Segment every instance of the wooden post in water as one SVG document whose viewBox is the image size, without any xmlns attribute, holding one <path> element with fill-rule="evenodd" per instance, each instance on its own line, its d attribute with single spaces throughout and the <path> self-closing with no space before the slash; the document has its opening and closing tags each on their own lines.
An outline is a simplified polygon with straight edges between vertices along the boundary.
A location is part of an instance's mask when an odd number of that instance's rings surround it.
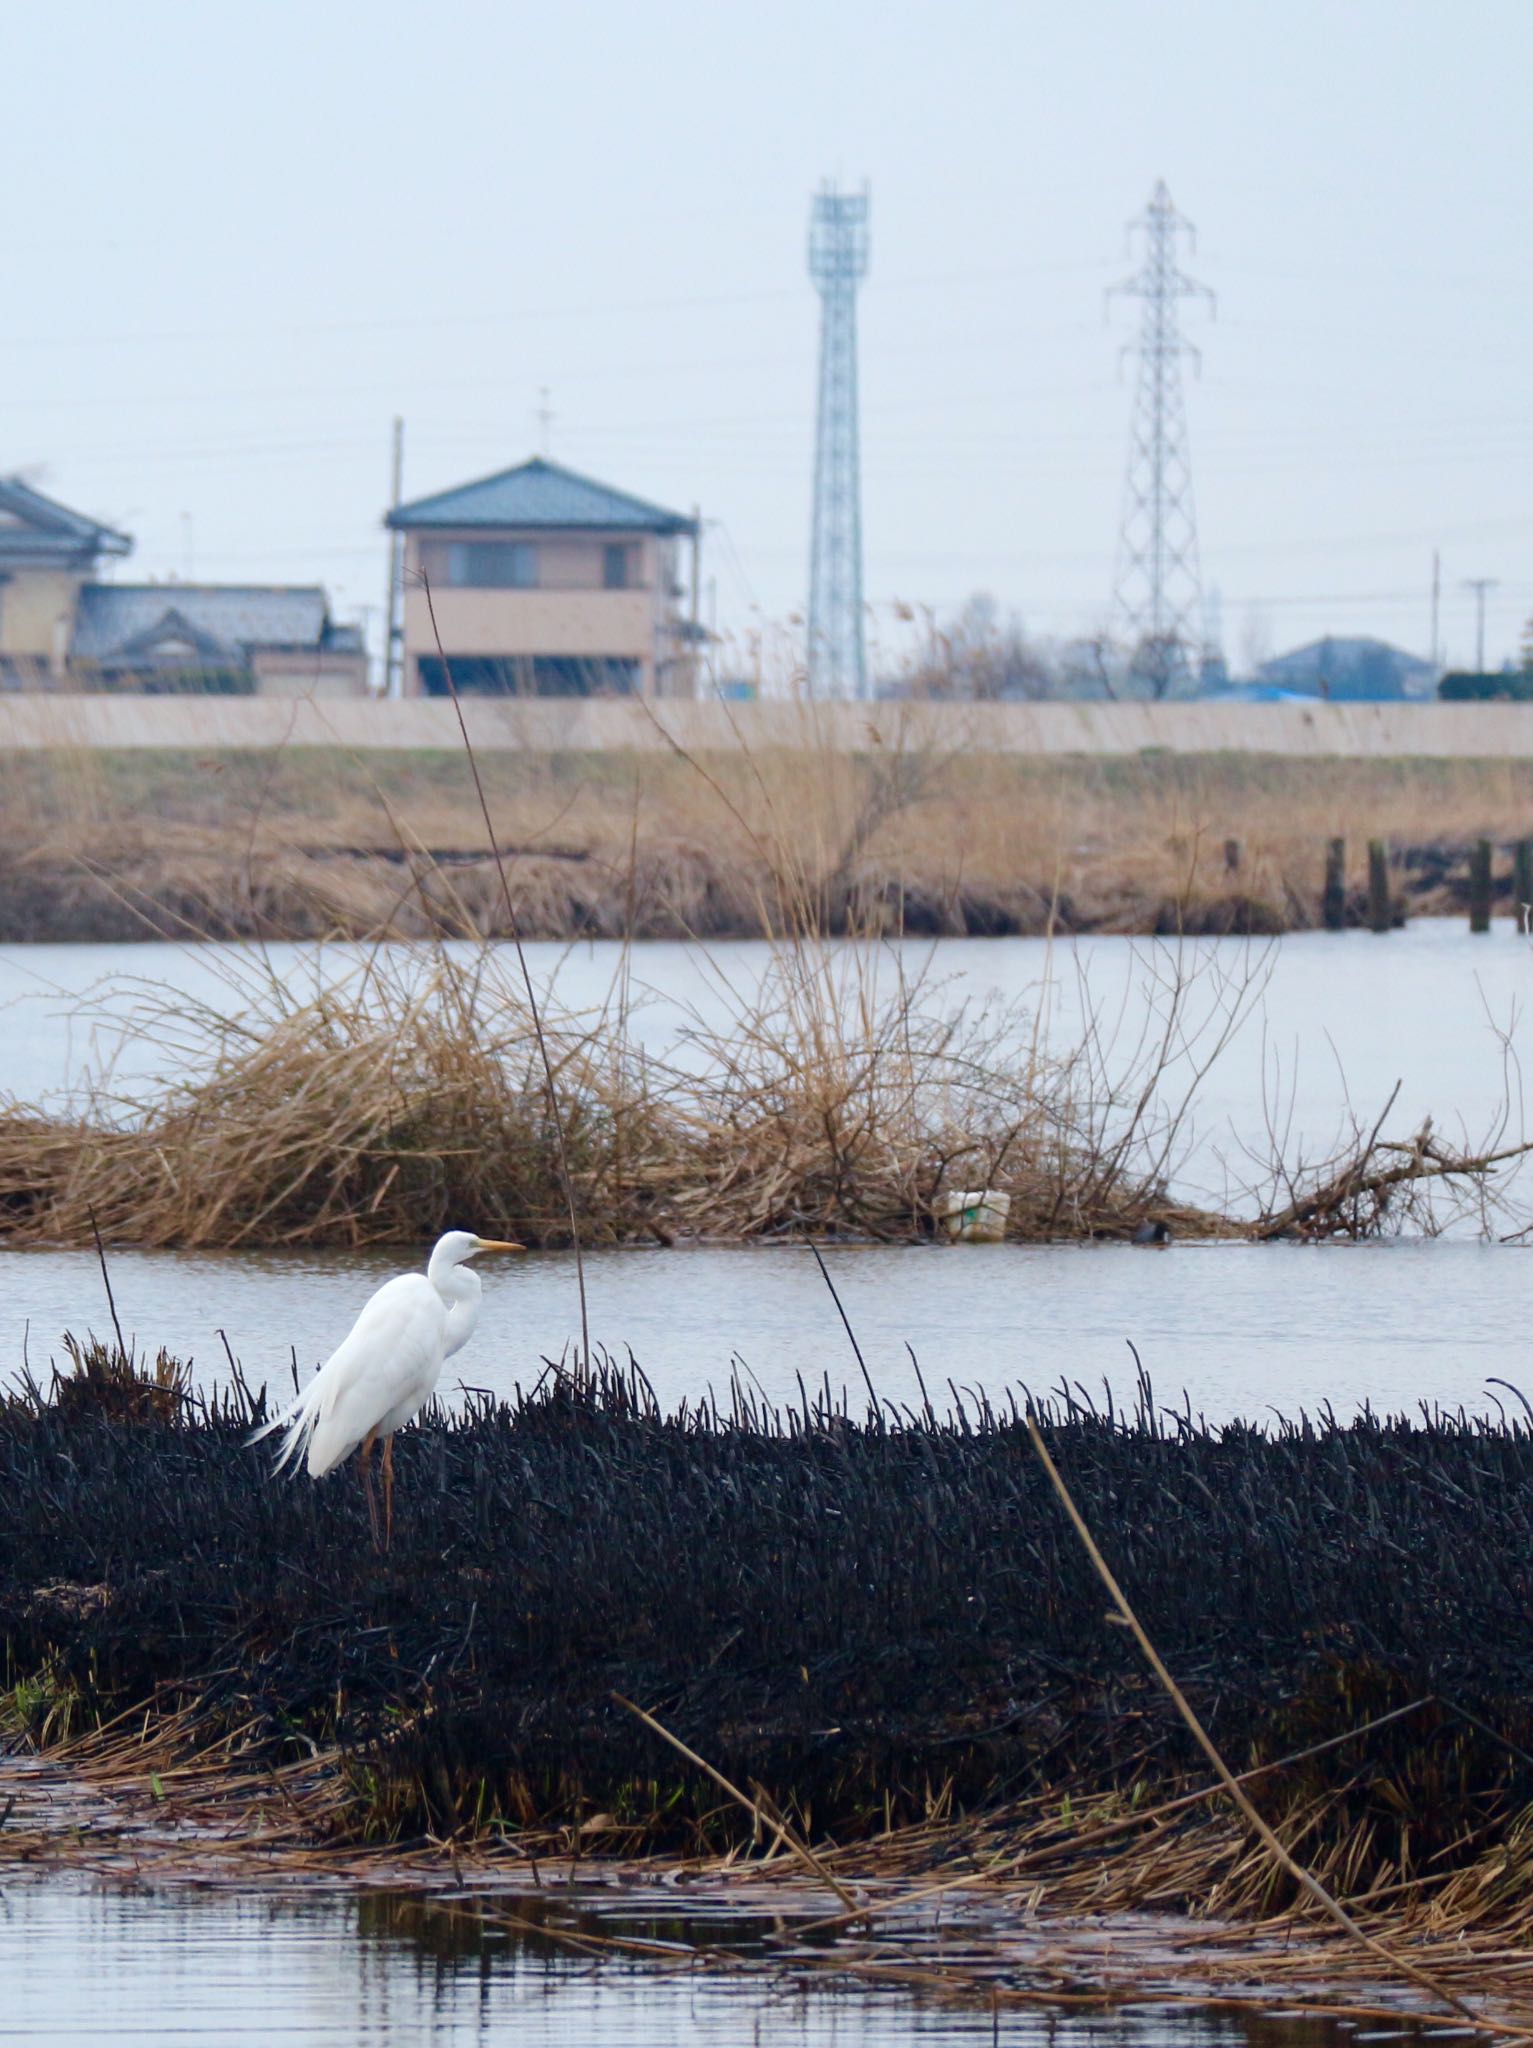
<svg viewBox="0 0 1533 2048">
<path fill-rule="evenodd" d="M 1393 927 L 1393 906 L 1391 898 L 1387 844 L 1382 839 L 1371 839 L 1368 844 L 1368 883 L 1369 927 L 1375 933 L 1388 932 Z"/>
<path fill-rule="evenodd" d="M 1493 842 L 1484 838 L 1476 841 L 1471 853 L 1469 879 L 1469 911 L 1470 929 L 1472 933 L 1488 933 L 1491 927 Z"/>
<path fill-rule="evenodd" d="M 1327 931 L 1339 931 L 1344 928 L 1346 909 L 1346 839 L 1337 837 L 1327 841 L 1324 890 L 1322 900 L 1322 924 Z"/>
<path fill-rule="evenodd" d="M 1527 933 L 1533 925 L 1533 881 L 1533 839 L 1522 839 L 1516 842 L 1514 850 L 1514 869 L 1516 902 L 1514 906 L 1520 932 Z"/>
</svg>

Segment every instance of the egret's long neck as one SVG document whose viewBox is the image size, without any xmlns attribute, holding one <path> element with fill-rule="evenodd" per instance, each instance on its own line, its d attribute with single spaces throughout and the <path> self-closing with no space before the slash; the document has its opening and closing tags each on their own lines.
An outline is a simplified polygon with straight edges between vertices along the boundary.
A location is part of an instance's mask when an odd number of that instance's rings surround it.
<svg viewBox="0 0 1533 2048">
<path fill-rule="evenodd" d="M 472 1269 L 437 1251 L 433 1253 L 427 1269 L 427 1277 L 446 1303 L 450 1314 L 456 1311 L 467 1311 L 469 1320 L 481 1297 L 481 1286 L 478 1276 Z"/>
</svg>

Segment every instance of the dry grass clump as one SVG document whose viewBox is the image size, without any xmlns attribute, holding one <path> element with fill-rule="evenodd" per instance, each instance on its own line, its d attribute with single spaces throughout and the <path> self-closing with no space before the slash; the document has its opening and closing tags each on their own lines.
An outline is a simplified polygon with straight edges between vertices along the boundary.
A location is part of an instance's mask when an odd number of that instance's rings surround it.
<svg viewBox="0 0 1533 2048">
<path fill-rule="evenodd" d="M 18 1235 L 86 1239 L 94 1219 L 111 1238 L 157 1245 L 355 1244 L 428 1238 L 462 1217 L 516 1220 L 534 1242 L 558 1241 L 564 1210 L 545 1083 L 525 1007 L 485 958 L 462 967 L 441 952 L 419 971 L 388 976 L 376 960 L 354 984 L 295 999 L 273 978 L 267 1008 L 230 1014 L 167 995 L 150 999 L 137 1028 L 160 1035 L 180 1075 L 165 1094 L 123 1103 L 100 1094 L 72 1126 L 23 1115 L 0 1124 L 0 1215 Z M 640 1234 L 655 1180 L 665 1178 L 668 1132 L 641 1076 L 592 1033 L 571 1026 L 549 1033 L 560 1106 L 585 1238 L 608 1241 Z"/>
<path fill-rule="evenodd" d="M 1026 1015 L 950 1007 L 936 988 L 904 978 L 875 947 L 784 947 L 759 997 L 738 996 L 727 1028 L 692 1031 L 665 1060 L 645 1051 L 634 1032 L 626 982 L 591 1016 L 549 1011 L 544 1020 L 582 1242 L 615 1242 L 683 1234 L 739 1238 L 815 1230 L 908 1240 L 929 1233 L 940 1194 L 982 1185 L 1011 1193 L 1015 1235 L 1125 1234 L 1148 1215 L 1207 1230 L 1218 1222 L 1177 1206 L 1165 1185 L 1180 1110 L 1157 1100 L 1153 1086 L 1182 1028 L 1175 1012 L 1116 1067 L 1095 1036 L 1062 1058 L 1044 1050 Z M 18 1239 L 89 1241 L 93 1220 L 116 1242 L 193 1246 L 415 1242 L 468 1215 L 545 1246 L 569 1241 L 548 1092 L 525 992 L 496 948 L 360 955 L 351 979 L 302 995 L 276 977 L 217 1006 L 149 993 L 134 1030 L 162 1046 L 171 1085 L 117 1096 L 102 1081 L 73 1118 L 16 1110 L 0 1121 L 0 1231 Z"/>
<path fill-rule="evenodd" d="M 1020 1239 L 1119 1237 L 1164 1226 L 1179 1235 L 1360 1236 L 1439 1229 L 1457 1217 L 1500 1226 L 1527 1145 L 1509 1131 L 1460 1153 L 1423 1132 L 1404 1144 L 1360 1125 L 1329 1159 L 1269 1162 L 1215 1211 L 1176 1194 L 1204 1078 L 1246 1020 L 1262 986 L 1266 960 L 1156 947 L 1143 962 L 1155 984 L 1131 1033 L 1081 995 L 1087 1019 L 1075 1043 L 1056 1050 L 1045 1024 L 1050 984 L 1036 991 L 1036 1011 L 951 1002 L 889 948 L 808 941 L 781 948 L 758 992 L 736 991 L 725 1023 L 694 1026 L 662 1055 L 642 1043 L 626 972 L 589 1015 L 549 1008 L 543 1022 L 571 1174 L 567 1201 L 532 1009 L 510 953 L 489 945 L 354 953 L 351 973 L 308 988 L 300 974 L 231 986 L 225 1003 L 196 1003 L 173 991 L 146 991 L 131 1029 L 160 1048 L 166 1080 L 121 1093 L 105 1075 L 70 1114 L 0 1108 L 0 1238 L 88 1243 L 96 1226 L 116 1242 L 197 1247 L 418 1243 L 468 1216 L 538 1246 L 591 1243 L 838 1233 L 903 1242 L 931 1235 L 947 1193 L 986 1186 L 1011 1196 L 1009 1234 Z"/>
</svg>

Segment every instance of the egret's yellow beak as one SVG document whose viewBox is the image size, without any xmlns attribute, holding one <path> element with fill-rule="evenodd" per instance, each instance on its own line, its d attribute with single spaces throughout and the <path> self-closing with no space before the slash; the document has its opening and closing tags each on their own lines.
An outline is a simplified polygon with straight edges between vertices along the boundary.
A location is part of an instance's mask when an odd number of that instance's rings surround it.
<svg viewBox="0 0 1533 2048">
<path fill-rule="evenodd" d="M 524 1251 L 525 1247 L 513 1241 L 495 1241 L 476 1238 L 476 1250 L 480 1252 L 515 1252 Z"/>
</svg>

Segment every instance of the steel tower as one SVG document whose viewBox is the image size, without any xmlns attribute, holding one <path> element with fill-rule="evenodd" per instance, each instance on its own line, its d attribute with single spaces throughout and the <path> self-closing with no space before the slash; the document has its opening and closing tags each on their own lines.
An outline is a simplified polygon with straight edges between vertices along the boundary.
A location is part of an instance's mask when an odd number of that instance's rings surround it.
<svg viewBox="0 0 1533 2048">
<path fill-rule="evenodd" d="M 856 318 L 856 291 L 867 271 L 869 252 L 869 198 L 866 188 L 859 194 L 842 194 L 828 181 L 813 200 L 808 252 L 809 272 L 822 300 L 808 628 L 807 665 L 809 692 L 816 697 L 864 698 L 867 694 L 863 610 Z"/>
<path fill-rule="evenodd" d="M 1131 650 L 1132 672 L 1159 700 L 1190 674 L 1199 642 L 1200 569 L 1181 366 L 1184 355 L 1198 365 L 1198 351 L 1179 334 L 1178 301 L 1190 297 L 1206 299 L 1212 310 L 1214 294 L 1184 274 L 1178 265 L 1178 239 L 1185 235 L 1193 246 L 1193 227 L 1177 210 L 1163 181 L 1158 182 L 1144 215 L 1130 224 L 1130 234 L 1144 233 L 1144 259 L 1139 272 L 1111 290 L 1142 300 L 1139 337 L 1123 353 L 1138 355 L 1138 373 L 1114 587 L 1115 610 Z"/>
</svg>

